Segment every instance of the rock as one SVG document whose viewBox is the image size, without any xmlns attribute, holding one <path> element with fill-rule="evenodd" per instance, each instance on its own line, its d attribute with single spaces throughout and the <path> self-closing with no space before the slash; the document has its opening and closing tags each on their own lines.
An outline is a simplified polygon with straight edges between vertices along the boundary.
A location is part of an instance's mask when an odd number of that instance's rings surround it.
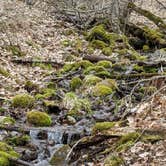
<svg viewBox="0 0 166 166">
<path fill-rule="evenodd" d="M 33 111 L 28 112 L 27 115 L 27 120 L 29 123 L 39 127 L 46 126 L 50 126 L 52 122 L 51 117 L 46 113 L 38 111 L 33 110 Z"/>
<path fill-rule="evenodd" d="M 67 120 L 69 124 L 75 124 L 77 122 L 75 118 L 71 116 L 67 116 Z"/>
<path fill-rule="evenodd" d="M 53 156 L 51 157 L 50 164 L 54 166 L 56 165 L 57 166 L 61 166 L 65 165 L 65 160 L 67 156 L 67 155 L 69 152 L 71 148 L 67 145 L 63 145 L 63 146 L 58 149 L 58 150 L 54 152 Z"/>
</svg>

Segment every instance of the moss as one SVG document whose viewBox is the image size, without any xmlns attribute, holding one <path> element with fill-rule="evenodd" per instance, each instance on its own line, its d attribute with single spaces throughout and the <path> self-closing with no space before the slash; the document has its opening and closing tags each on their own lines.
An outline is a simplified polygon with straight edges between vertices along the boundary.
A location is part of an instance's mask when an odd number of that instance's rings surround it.
<svg viewBox="0 0 166 166">
<path fill-rule="evenodd" d="M 75 90 L 81 86 L 82 84 L 82 80 L 78 77 L 76 77 L 72 79 L 70 83 L 71 90 Z"/>
<path fill-rule="evenodd" d="M 5 77 L 9 77 L 10 75 L 10 73 L 1 66 L 0 67 L 0 75 L 4 76 Z"/>
<path fill-rule="evenodd" d="M 133 133 L 129 133 L 121 137 L 119 141 L 117 142 L 117 146 L 116 150 L 119 151 L 124 151 L 133 145 L 134 145 L 135 142 L 139 140 L 137 139 L 142 135 L 140 133 L 136 132 L 131 132 Z"/>
<path fill-rule="evenodd" d="M 122 158 L 118 156 L 109 156 L 105 159 L 104 164 L 104 166 L 118 166 L 123 165 L 124 162 Z"/>
<path fill-rule="evenodd" d="M 24 108 L 28 107 L 29 108 L 33 106 L 35 101 L 33 97 L 31 95 L 25 94 L 19 94 L 15 96 L 14 96 L 12 100 L 12 105 L 15 107 L 19 107 Z"/>
<path fill-rule="evenodd" d="M 6 142 L 11 145 L 18 146 L 24 146 L 30 141 L 30 137 L 27 135 L 23 135 L 19 136 L 16 136 L 6 139 Z"/>
<path fill-rule="evenodd" d="M 88 67 L 88 68 L 84 70 L 84 74 L 87 74 L 85 75 L 89 74 L 93 74 L 101 72 L 107 72 L 107 70 L 102 66 L 92 66 Z"/>
<path fill-rule="evenodd" d="M 33 65 L 33 67 L 37 66 L 44 70 L 52 70 L 53 69 L 51 64 L 37 63 L 33 63 L 32 67 Z"/>
<path fill-rule="evenodd" d="M 83 48 L 83 42 L 79 39 L 77 39 L 74 44 L 74 47 L 76 51 L 81 52 L 82 52 Z"/>
<path fill-rule="evenodd" d="M 105 68 L 111 68 L 112 66 L 112 62 L 104 60 L 100 61 L 97 63 L 97 66 L 101 66 Z"/>
<path fill-rule="evenodd" d="M 94 40 L 90 43 L 93 48 L 102 49 L 106 47 L 108 47 L 108 43 L 107 45 L 105 42 L 98 40 Z"/>
<path fill-rule="evenodd" d="M 108 47 L 106 47 L 102 49 L 102 53 L 107 56 L 111 56 L 112 54 L 112 48 Z"/>
<path fill-rule="evenodd" d="M 112 79 L 106 79 L 97 84 L 100 85 L 104 85 L 112 89 L 113 90 L 119 89 L 118 88 L 118 86 L 116 80 Z"/>
<path fill-rule="evenodd" d="M 154 143 L 158 141 L 163 140 L 163 137 L 159 135 L 155 135 L 145 134 L 147 135 L 143 135 L 141 138 L 141 140 L 145 142 L 149 142 Z"/>
<path fill-rule="evenodd" d="M 0 118 L 0 124 L 3 125 L 14 125 L 15 124 L 15 120 L 14 119 L 10 117 L 4 117 L 6 116 Z"/>
<path fill-rule="evenodd" d="M 156 73 L 158 70 L 158 68 L 154 67 L 149 67 L 145 66 L 143 67 L 145 72 L 150 73 Z"/>
<path fill-rule="evenodd" d="M 147 57 L 141 55 L 137 52 L 132 50 L 128 50 L 128 52 L 130 55 L 130 60 L 138 60 L 143 61 L 147 59 Z"/>
<path fill-rule="evenodd" d="M 42 126 L 40 127 L 45 126 L 50 126 L 52 122 L 51 117 L 47 114 L 43 112 L 37 111 L 31 111 L 27 113 L 27 121 L 31 124 L 35 125 L 35 126 L 39 127 Z"/>
<path fill-rule="evenodd" d="M 72 45 L 72 41 L 68 40 L 65 40 L 61 41 L 61 44 L 65 47 L 73 46 Z"/>
<path fill-rule="evenodd" d="M 126 55 L 128 53 L 128 49 L 123 49 L 119 50 L 119 49 L 115 51 L 120 55 Z"/>
<path fill-rule="evenodd" d="M 29 92 L 34 91 L 32 90 L 37 90 L 38 88 L 37 84 L 34 83 L 29 80 L 25 82 L 24 88 Z"/>
<path fill-rule="evenodd" d="M 99 122 L 94 125 L 92 130 L 93 134 L 97 134 L 96 133 L 104 131 L 109 129 L 115 126 L 116 123 L 114 122 Z"/>
<path fill-rule="evenodd" d="M 107 86 L 106 85 L 98 84 L 95 86 L 94 85 L 93 91 L 93 95 L 96 96 L 105 96 L 109 95 L 113 93 L 113 90 Z"/>
<path fill-rule="evenodd" d="M 89 54 L 93 54 L 94 52 L 94 48 L 89 46 L 87 49 L 87 53 Z"/>
<path fill-rule="evenodd" d="M 103 25 L 99 25 L 95 27 L 89 32 L 89 33 L 87 37 L 87 39 L 88 41 L 99 40 L 104 42 L 108 44 L 110 44 L 110 39 L 109 35 L 105 30 L 104 26 Z"/>
<path fill-rule="evenodd" d="M 151 48 L 147 45 L 144 45 L 143 48 L 142 48 L 144 52 L 148 52 L 150 49 Z"/>
<path fill-rule="evenodd" d="M 139 72 L 140 73 L 141 72 L 145 72 L 143 66 L 135 65 L 133 66 L 133 70 Z"/>
<path fill-rule="evenodd" d="M 93 63 L 89 62 L 91 61 L 85 60 L 81 60 L 83 61 L 76 62 L 74 66 L 76 67 L 78 64 L 78 66 L 84 68 L 82 69 L 86 69 L 86 68 L 94 66 Z"/>
<path fill-rule="evenodd" d="M 97 76 L 103 78 L 109 78 L 111 76 L 110 72 L 106 71 L 102 71 L 94 74 Z"/>
<path fill-rule="evenodd" d="M 83 81 L 83 84 L 88 86 L 88 85 L 92 86 L 90 85 L 94 85 L 99 82 L 103 80 L 102 79 L 96 76 L 92 75 L 86 75 Z"/>
<path fill-rule="evenodd" d="M 55 97 L 56 93 L 56 90 L 51 88 L 44 88 L 41 93 L 42 94 L 38 94 L 34 97 L 37 99 L 48 99 L 54 97 Z"/>
<path fill-rule="evenodd" d="M 23 52 L 22 53 L 20 46 L 16 45 L 9 45 L 8 47 L 7 45 L 7 50 L 12 52 L 12 55 L 20 57 L 27 55 Z"/>
<path fill-rule="evenodd" d="M 89 100 L 85 98 L 84 99 L 78 98 L 78 96 L 74 94 L 76 93 L 70 92 L 68 93 L 66 93 L 64 98 L 63 101 L 63 105 L 67 110 L 68 108 L 68 115 L 74 116 L 80 114 L 80 111 L 84 111 L 86 113 L 90 114 L 91 112 L 91 106 Z"/>
<path fill-rule="evenodd" d="M 7 144 L 3 142 L 0 142 L 0 165 L 3 166 L 10 166 L 12 164 L 9 159 L 12 158 L 18 158 L 19 156 L 19 154 L 14 151 L 12 147 Z"/>
</svg>

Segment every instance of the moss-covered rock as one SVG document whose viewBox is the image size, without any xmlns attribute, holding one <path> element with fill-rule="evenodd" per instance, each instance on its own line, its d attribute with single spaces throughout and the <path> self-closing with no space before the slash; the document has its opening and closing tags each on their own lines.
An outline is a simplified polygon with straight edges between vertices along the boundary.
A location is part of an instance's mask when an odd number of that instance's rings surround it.
<svg viewBox="0 0 166 166">
<path fill-rule="evenodd" d="M 103 80 L 99 77 L 92 75 L 86 75 L 83 81 L 83 83 L 85 86 L 89 86 L 94 85 L 99 82 Z"/>
<path fill-rule="evenodd" d="M 8 159 L 13 158 L 18 158 L 19 156 L 19 154 L 14 151 L 12 147 L 3 142 L 0 142 L 0 165 L 3 166 L 10 166 L 12 164 L 10 160 Z"/>
<path fill-rule="evenodd" d="M 85 75 L 90 74 L 94 74 L 102 72 L 108 72 L 103 66 L 99 66 L 95 65 L 97 66 L 91 66 L 84 70 L 84 74 L 87 74 Z"/>
<path fill-rule="evenodd" d="M 35 101 L 35 100 L 31 95 L 27 94 L 17 94 L 19 95 L 14 96 L 12 100 L 12 105 L 15 107 L 27 108 L 28 107 L 29 108 L 33 106 Z"/>
<path fill-rule="evenodd" d="M 11 125 L 15 124 L 15 120 L 14 119 L 10 117 L 0 116 L 0 124 L 3 125 Z"/>
<path fill-rule="evenodd" d="M 105 159 L 104 163 L 104 166 L 119 166 L 123 165 L 124 161 L 121 157 L 117 156 L 109 156 Z"/>
<path fill-rule="evenodd" d="M 45 126 L 50 126 L 52 122 L 51 117 L 46 113 L 38 111 L 33 110 L 33 111 L 28 112 L 27 115 L 27 121 L 31 124 L 35 125 L 35 126 L 39 127 L 42 126 L 40 127 Z"/>
<path fill-rule="evenodd" d="M 56 165 L 59 166 L 65 165 L 65 160 L 67 156 L 67 155 L 69 152 L 71 148 L 67 145 L 63 145 L 63 146 L 58 149 L 58 150 L 54 152 L 53 156 L 51 157 L 50 164 L 54 166 Z"/>
<path fill-rule="evenodd" d="M 35 98 L 38 99 L 49 99 L 53 97 L 55 97 L 56 93 L 56 90 L 51 88 L 46 88 L 42 89 L 41 93 L 36 95 Z"/>
<path fill-rule="evenodd" d="M 116 122 L 99 122 L 94 125 L 92 130 L 93 134 L 96 134 L 98 132 L 102 132 L 111 128 L 115 126 Z"/>
<path fill-rule="evenodd" d="M 100 61 L 97 63 L 97 66 L 103 66 L 105 68 L 111 68 L 112 66 L 112 62 L 104 60 Z"/>
<path fill-rule="evenodd" d="M 27 135 L 19 135 L 21 136 L 16 136 L 6 139 L 6 142 L 11 145 L 18 146 L 24 146 L 30 141 L 30 137 Z"/>
<path fill-rule="evenodd" d="M 106 47 L 102 49 L 102 53 L 107 56 L 111 56 L 112 54 L 112 48 L 110 47 Z"/>
<path fill-rule="evenodd" d="M 98 40 L 94 40 L 91 42 L 91 46 L 94 48 L 101 49 L 105 49 L 103 48 L 108 47 L 108 43 L 107 45 L 105 42 Z"/>
<path fill-rule="evenodd" d="M 71 90 L 75 90 L 74 91 L 82 85 L 82 80 L 78 77 L 76 77 L 72 79 L 70 83 Z"/>
<path fill-rule="evenodd" d="M 107 86 L 106 85 L 98 84 L 95 86 L 94 86 L 92 91 L 94 96 L 100 96 L 98 97 L 105 96 L 109 95 L 113 93 L 113 90 Z"/>
</svg>

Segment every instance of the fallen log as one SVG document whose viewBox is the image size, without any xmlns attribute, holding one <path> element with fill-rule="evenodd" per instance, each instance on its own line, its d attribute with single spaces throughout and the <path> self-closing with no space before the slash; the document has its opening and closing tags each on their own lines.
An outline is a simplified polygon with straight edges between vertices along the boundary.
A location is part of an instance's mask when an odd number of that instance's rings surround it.
<svg viewBox="0 0 166 166">
<path fill-rule="evenodd" d="M 135 5 L 134 3 L 130 2 L 129 1 L 128 8 L 129 8 L 133 10 L 141 15 L 142 15 L 147 18 L 160 28 L 165 34 L 166 32 L 166 25 L 163 20 L 159 17 L 155 15 L 151 12 L 147 10 L 141 8 Z"/>
</svg>

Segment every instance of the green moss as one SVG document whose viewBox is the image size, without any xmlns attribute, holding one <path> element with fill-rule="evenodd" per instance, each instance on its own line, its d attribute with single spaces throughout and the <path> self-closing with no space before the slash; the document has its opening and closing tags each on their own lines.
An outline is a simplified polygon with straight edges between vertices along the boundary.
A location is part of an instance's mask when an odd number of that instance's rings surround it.
<svg viewBox="0 0 166 166">
<path fill-rule="evenodd" d="M 87 53 L 89 54 L 93 54 L 94 52 L 94 48 L 90 46 L 87 48 Z"/>
<path fill-rule="evenodd" d="M 93 95 L 96 96 L 105 96 L 109 95 L 113 93 L 113 90 L 107 86 L 106 85 L 98 84 L 95 86 L 94 85 L 93 91 Z"/>
<path fill-rule="evenodd" d="M 73 42 L 69 40 L 66 39 L 66 40 L 61 41 L 61 44 L 65 47 L 73 46 L 72 45 Z"/>
<path fill-rule="evenodd" d="M 4 76 L 5 77 L 9 77 L 10 75 L 10 73 L 5 69 L 1 66 L 0 67 L 0 75 Z"/>
<path fill-rule="evenodd" d="M 84 111 L 86 113 L 90 114 L 91 112 L 91 106 L 89 100 L 85 98 L 84 99 L 78 98 L 79 97 L 72 92 L 68 92 L 70 93 L 66 93 L 64 98 L 63 100 L 63 104 L 64 108 L 68 109 L 68 115 L 75 116 L 81 113 L 80 112 L 80 111 Z"/>
<path fill-rule="evenodd" d="M 75 90 L 81 86 L 82 84 L 82 80 L 78 77 L 76 77 L 72 79 L 70 83 L 71 90 Z"/>
<path fill-rule="evenodd" d="M 137 52 L 132 50 L 128 50 L 128 52 L 130 55 L 130 59 L 133 60 L 138 60 L 143 61 L 147 59 L 147 57 L 141 55 Z"/>
<path fill-rule="evenodd" d="M 35 101 L 33 97 L 31 95 L 25 94 L 19 94 L 15 96 L 14 96 L 12 100 L 12 105 L 15 107 L 19 107 L 24 108 L 28 107 L 29 108 L 33 106 Z"/>
<path fill-rule="evenodd" d="M 144 45 L 143 47 L 143 51 L 146 52 L 147 52 L 151 49 L 150 48 L 148 45 Z"/>
<path fill-rule="evenodd" d="M 151 67 L 145 66 L 143 67 L 145 72 L 150 73 L 156 73 L 158 70 L 159 69 L 155 67 Z"/>
<path fill-rule="evenodd" d="M 45 126 L 50 126 L 52 122 L 51 117 L 47 114 L 43 112 L 37 111 L 31 111 L 27 113 L 27 121 L 31 124 L 35 125 L 35 126 L 39 127 L 42 126 L 40 127 Z"/>
<path fill-rule="evenodd" d="M 4 117 L 6 116 L 0 118 L 0 124 L 3 125 L 14 125 L 15 124 L 15 120 L 14 119 L 10 117 Z"/>
<path fill-rule="evenodd" d="M 88 68 L 84 70 L 84 74 L 87 74 L 85 75 L 89 74 L 93 74 L 101 72 L 107 72 L 107 70 L 102 66 L 92 66 L 88 67 Z"/>
<path fill-rule="evenodd" d="M 133 145 L 134 145 L 135 142 L 139 140 L 137 139 L 141 136 L 140 133 L 136 132 L 131 132 L 133 133 L 129 133 L 121 137 L 119 141 L 117 142 L 117 146 L 116 150 L 119 151 L 124 151 Z"/>
<path fill-rule="evenodd" d="M 10 160 L 8 159 L 13 158 L 18 158 L 19 156 L 19 154 L 14 151 L 12 147 L 3 142 L 0 142 L 0 165 L 3 166 L 10 166 L 12 164 Z"/>
<path fill-rule="evenodd" d="M 12 52 L 12 55 L 15 56 L 21 57 L 26 55 L 23 51 L 22 53 L 20 46 L 16 45 L 9 45 L 8 47 L 7 45 L 7 50 Z"/>
<path fill-rule="evenodd" d="M 107 45 L 105 42 L 98 40 L 93 40 L 91 43 L 91 45 L 93 48 L 102 49 L 106 47 L 108 47 L 108 43 Z"/>
<path fill-rule="evenodd" d="M 110 72 L 106 71 L 102 71 L 94 74 L 97 76 L 103 78 L 109 78 L 111 76 Z"/>
<path fill-rule="evenodd" d="M 141 72 L 145 72 L 143 66 L 135 65 L 133 66 L 133 70 L 134 70 L 140 73 Z"/>
<path fill-rule="evenodd" d="M 87 37 L 87 39 L 88 41 L 99 40 L 104 42 L 108 44 L 110 44 L 110 38 L 109 34 L 105 31 L 105 29 L 103 25 L 99 25 L 95 27 L 89 32 L 89 33 Z"/>
<path fill-rule="evenodd" d="M 105 159 L 104 164 L 104 166 L 118 166 L 123 165 L 124 162 L 122 158 L 118 156 L 109 156 Z"/>
<path fill-rule="evenodd" d="M 104 60 L 100 61 L 97 63 L 97 66 L 101 66 L 105 68 L 111 68 L 112 66 L 112 62 Z"/>
<path fill-rule="evenodd" d="M 48 99 L 54 97 L 55 97 L 56 93 L 56 90 L 51 88 L 44 88 L 41 93 L 42 94 L 38 94 L 34 97 L 37 99 Z"/>
<path fill-rule="evenodd" d="M 119 50 L 119 49 L 115 51 L 120 55 L 126 55 L 128 53 L 128 49 L 123 49 Z"/>
<path fill-rule="evenodd" d="M 37 66 L 44 70 L 52 70 L 53 69 L 51 64 L 37 63 L 33 63 L 32 67 L 33 65 L 33 67 Z"/>
<path fill-rule="evenodd" d="M 158 141 L 163 140 L 163 137 L 159 135 L 155 135 L 145 134 L 147 135 L 143 135 L 141 138 L 141 140 L 145 142 L 149 142 L 154 143 Z"/>
<path fill-rule="evenodd" d="M 32 90 L 37 90 L 38 88 L 37 84 L 34 83 L 29 80 L 25 82 L 24 88 L 29 92 L 34 91 Z"/>
<path fill-rule="evenodd" d="M 97 134 L 96 133 L 104 131 L 109 129 L 115 126 L 116 123 L 114 122 L 99 122 L 94 125 L 92 130 L 93 134 Z"/>
<path fill-rule="evenodd" d="M 19 136 L 16 136 L 6 139 L 6 142 L 11 145 L 18 146 L 24 146 L 30 141 L 30 137 L 27 135 L 23 135 Z"/>
<path fill-rule="evenodd" d="M 112 48 L 110 47 L 106 47 L 102 49 L 102 53 L 107 56 L 111 56 L 112 54 Z"/>
<path fill-rule="evenodd" d="M 96 76 L 92 75 L 86 75 L 83 81 L 83 83 L 85 86 L 88 85 L 86 86 L 91 85 L 89 86 L 94 85 L 99 82 L 103 80 L 102 79 Z"/>
</svg>

